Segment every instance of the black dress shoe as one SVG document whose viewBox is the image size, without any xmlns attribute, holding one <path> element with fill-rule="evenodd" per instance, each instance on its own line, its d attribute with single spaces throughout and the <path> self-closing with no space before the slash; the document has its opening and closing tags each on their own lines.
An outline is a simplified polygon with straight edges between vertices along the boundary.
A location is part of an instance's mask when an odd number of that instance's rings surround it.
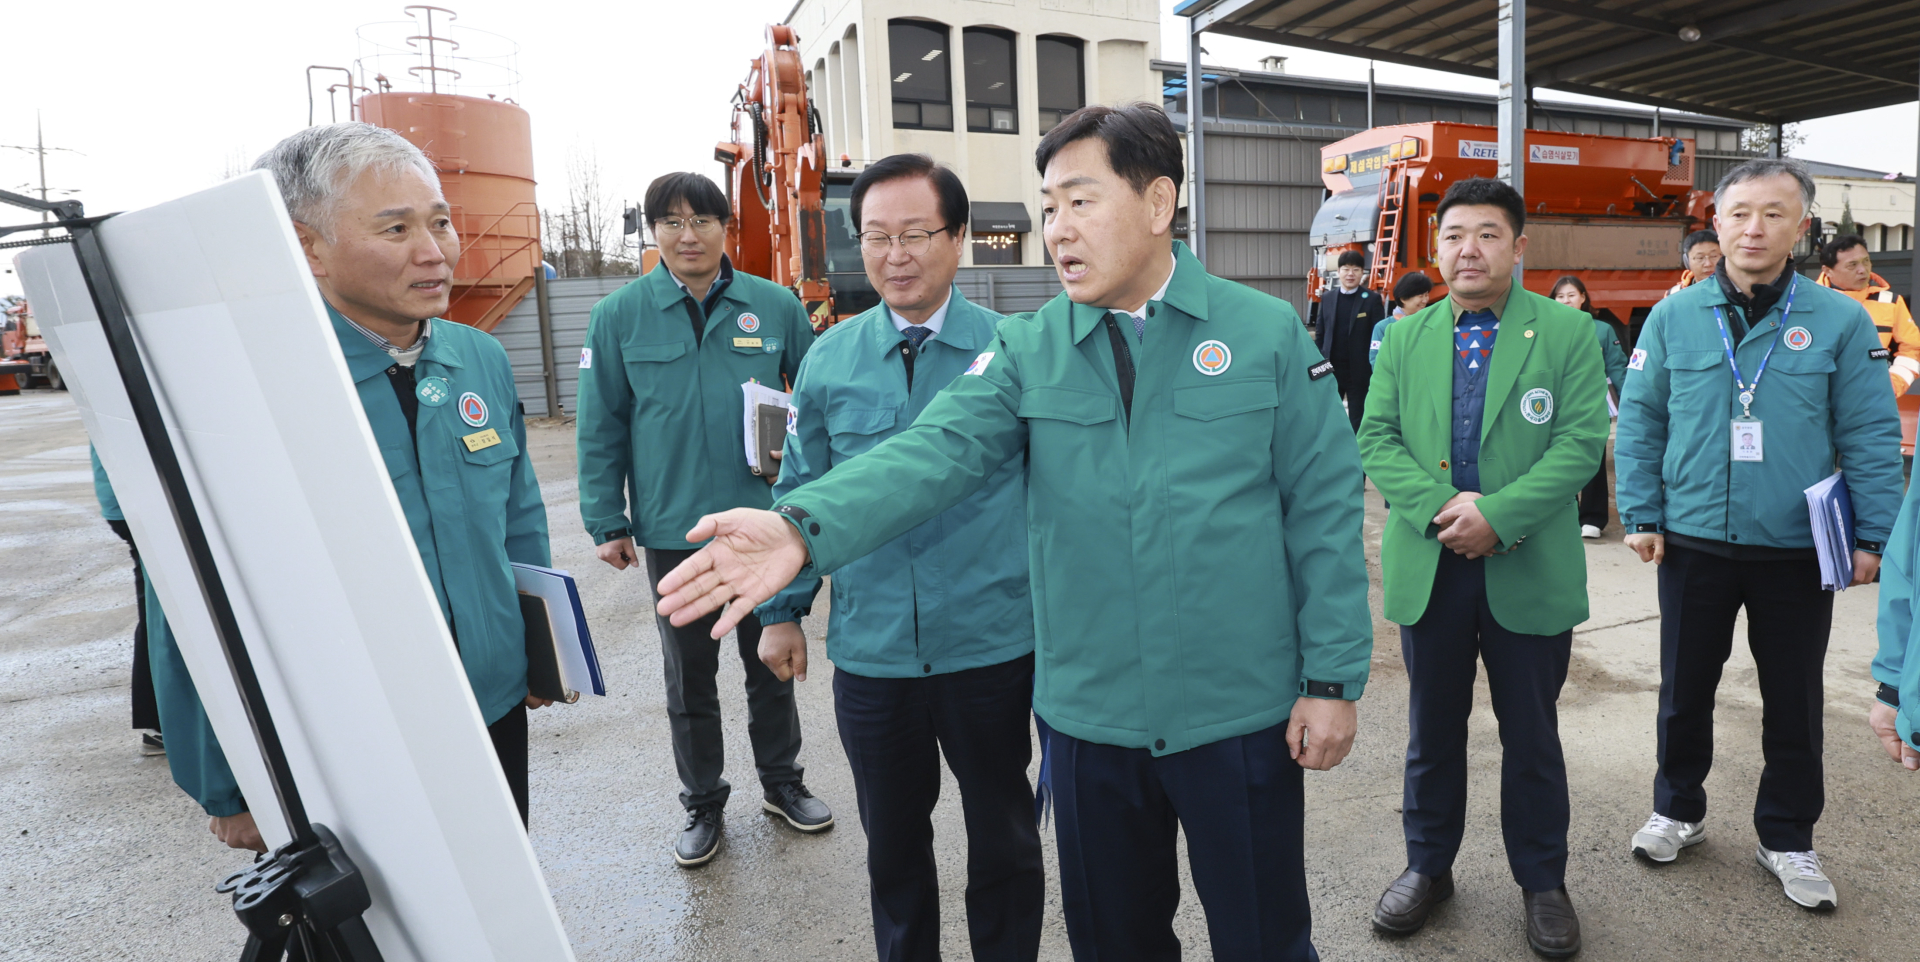
<svg viewBox="0 0 1920 962">
<path fill-rule="evenodd" d="M 782 817 L 790 826 L 799 831 L 810 833 L 825 831 L 833 826 L 833 817 L 828 805 L 815 797 L 800 781 L 773 786 L 764 793 L 763 810 Z"/>
<path fill-rule="evenodd" d="M 691 867 L 707 864 L 717 853 L 721 837 L 722 812 L 720 805 L 703 805 L 688 810 L 688 821 L 678 839 L 674 852 L 675 862 L 684 867 Z"/>
<path fill-rule="evenodd" d="M 1529 944 L 1538 954 L 1550 958 L 1566 958 L 1578 952 L 1581 946 L 1581 938 L 1579 920 L 1566 889 L 1562 887 L 1551 891 L 1535 893 L 1523 890 L 1523 898 L 1526 914 L 1526 928 Z"/>
<path fill-rule="evenodd" d="M 1434 906 L 1452 896 L 1454 888 L 1450 872 L 1437 877 L 1429 877 L 1408 869 L 1391 884 L 1380 898 L 1374 911 L 1373 924 L 1377 930 L 1398 935 L 1406 935 L 1418 931 L 1425 923 Z"/>
</svg>

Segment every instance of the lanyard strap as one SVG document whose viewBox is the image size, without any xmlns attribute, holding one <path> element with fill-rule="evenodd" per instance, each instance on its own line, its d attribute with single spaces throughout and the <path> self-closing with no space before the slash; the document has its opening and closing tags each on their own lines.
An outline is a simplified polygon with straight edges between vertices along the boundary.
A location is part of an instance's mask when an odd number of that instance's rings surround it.
<svg viewBox="0 0 1920 962">
<path fill-rule="evenodd" d="M 1740 392 L 1737 398 L 1743 406 L 1743 417 L 1751 417 L 1751 407 L 1759 384 L 1773 352 L 1777 347 L 1782 335 L 1777 334 L 1764 355 L 1751 384 L 1744 382 L 1736 357 L 1723 309 L 1716 305 L 1714 310 L 1728 360 Z M 1797 288 L 1797 274 L 1790 282 L 1782 307 L 1783 322 L 1789 318 L 1793 298 Z"/>
</svg>

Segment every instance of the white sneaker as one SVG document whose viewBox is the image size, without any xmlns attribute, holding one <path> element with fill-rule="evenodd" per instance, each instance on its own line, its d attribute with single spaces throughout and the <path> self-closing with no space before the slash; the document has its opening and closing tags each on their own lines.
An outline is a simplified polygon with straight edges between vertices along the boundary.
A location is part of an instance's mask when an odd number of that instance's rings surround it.
<svg viewBox="0 0 1920 962">
<path fill-rule="evenodd" d="M 1599 539 L 1602 535 L 1602 528 L 1592 525 L 1582 525 L 1581 530 L 1581 536 L 1586 539 Z"/>
<path fill-rule="evenodd" d="M 1782 881 L 1785 893 L 1793 902 L 1810 909 L 1833 909 L 1838 902 L 1834 887 L 1822 868 L 1816 852 L 1773 852 L 1762 846 L 1756 850 L 1756 860 Z"/>
<path fill-rule="evenodd" d="M 1648 820 L 1643 828 L 1634 834 L 1632 841 L 1634 854 L 1658 863 L 1669 863 L 1675 861 L 1681 849 L 1704 842 L 1704 822 L 1687 822 L 1671 819 L 1655 813 Z"/>
</svg>

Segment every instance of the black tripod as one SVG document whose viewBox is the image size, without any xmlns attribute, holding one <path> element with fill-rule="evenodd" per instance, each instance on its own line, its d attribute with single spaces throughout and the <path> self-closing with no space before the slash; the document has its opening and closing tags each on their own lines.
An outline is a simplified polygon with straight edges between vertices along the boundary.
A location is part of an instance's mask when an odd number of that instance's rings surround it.
<svg viewBox="0 0 1920 962">
<path fill-rule="evenodd" d="M 71 244 L 177 527 L 270 776 L 278 803 L 293 840 L 220 882 L 216 891 L 232 894 L 235 911 L 249 932 L 242 962 L 276 962 L 286 956 L 298 962 L 381 962 L 381 955 L 361 915 L 372 904 L 365 880 L 329 828 L 310 822 L 201 523 L 130 327 L 129 316 L 95 227 L 112 215 L 87 217 L 79 201 L 46 202 L 0 190 L 0 202 L 55 215 L 52 222 L 0 228 L 0 237 L 25 231 L 61 229 L 65 235 L 0 243 L 0 249 L 62 243 Z"/>
</svg>

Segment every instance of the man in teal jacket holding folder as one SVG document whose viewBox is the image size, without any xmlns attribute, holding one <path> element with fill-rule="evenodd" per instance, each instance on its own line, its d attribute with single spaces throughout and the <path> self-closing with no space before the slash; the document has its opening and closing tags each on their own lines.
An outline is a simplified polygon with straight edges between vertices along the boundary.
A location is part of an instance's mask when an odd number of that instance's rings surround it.
<svg viewBox="0 0 1920 962">
<path fill-rule="evenodd" d="M 511 368 L 500 342 L 481 331 L 438 318 L 446 309 L 460 243 L 433 167 L 420 150 L 394 132 L 360 122 L 310 127 L 282 141 L 256 163 L 276 178 L 329 311 L 340 348 L 426 571 L 456 644 L 476 701 L 523 822 L 528 818 L 527 710 L 548 704 L 528 694 L 524 628 L 511 563 L 550 564 L 545 511 L 529 454 Z M 157 604 L 148 602 L 156 688 L 174 779 L 209 811 L 215 834 L 233 847 L 265 849 L 221 753 Z"/>
<path fill-rule="evenodd" d="M 645 217 L 660 246 L 660 265 L 595 304 L 580 360 L 576 424 L 580 512 L 601 560 L 622 571 L 644 558 L 650 586 L 694 551 L 684 533 L 702 514 L 734 507 L 768 505 L 774 470 L 755 476 L 745 459 L 743 384 L 750 381 L 784 392 L 815 337 L 800 301 L 785 287 L 736 269 L 723 252 L 729 207 L 718 186 L 702 175 L 682 171 L 657 177 L 644 196 Z M 686 817 L 672 853 L 683 868 L 707 864 L 718 854 L 731 785 L 724 777 L 724 744 L 717 676 L 722 646 L 701 626 L 683 630 L 656 616 L 672 745 Z M 798 759 L 803 737 L 791 680 L 777 679 L 758 658 L 761 624 L 752 618 L 741 623 L 734 646 L 745 670 L 749 736 L 766 810 L 802 832 L 825 832 L 834 824 L 830 807 L 807 791 Z"/>
<path fill-rule="evenodd" d="M 1026 506 L 1023 465 L 1008 461 L 972 496 L 831 574 L 833 604 L 827 639 L 838 731 L 853 774 L 867 851 L 875 942 L 881 962 L 916 962 L 940 958 L 940 904 L 931 815 L 940 793 L 943 754 L 961 795 L 967 835 L 966 922 L 975 959 L 1033 960 L 1038 952 L 1045 886 L 1040 841 L 1027 772 L 1031 757 L 1034 626 L 1025 540 Z M 992 340 L 1001 316 L 968 301 L 952 283 L 967 236 L 968 197 L 956 174 L 923 154 L 899 154 L 871 163 L 851 186 L 850 205 L 869 279 L 885 302 L 828 330 L 801 363 L 776 498 L 786 496 L 903 432 Z M 757 610 L 763 626 L 760 655 L 781 678 L 806 677 L 806 642 L 799 625 L 821 581 L 802 577 Z"/>
<path fill-rule="evenodd" d="M 1715 692 L 1731 648 L 1736 616 L 1744 607 L 1763 704 L 1763 768 L 1754 809 L 1758 861 L 1779 879 L 1788 898 L 1805 908 L 1833 908 L 1838 896 L 1813 846 L 1813 829 L 1824 808 L 1823 737 L 1824 665 L 1834 597 L 1824 589 L 1805 490 L 1840 469 L 1853 505 L 1854 586 L 1873 581 L 1901 494 L 1900 424 L 1887 383 L 1886 352 L 1865 309 L 1847 295 L 1802 278 L 1793 270 L 1792 247 L 1807 225 L 1815 187 L 1803 164 L 1792 159 L 1756 159 L 1732 168 L 1717 186 L 1715 224 L 1724 256 L 1710 279 L 1672 294 L 1655 306 L 1630 357 L 1616 440 L 1616 497 L 1629 548 L 1658 565 L 1662 664 L 1653 813 L 1630 844 L 1643 859 L 1664 865 L 1704 838 Z"/>
<path fill-rule="evenodd" d="M 1028 500 L 1026 528 L 1036 632 L 1035 711 L 1047 722 L 1066 926 L 1076 956 L 1087 960 L 1179 959 L 1177 841 L 1184 838 L 1215 957 L 1303 961 L 1315 958 L 1304 869 L 1304 769 L 1331 769 L 1349 750 L 1372 645 L 1361 537 L 1361 475 L 1358 454 L 1326 363 L 1287 303 L 1212 275 L 1170 235 L 1184 165 L 1177 133 L 1158 106 L 1084 107 L 1047 133 L 1038 150 L 1048 245 L 1066 291 L 1032 315 L 1007 318 L 997 336 L 907 430 L 775 502 L 775 511 L 737 510 L 703 518 L 687 537 L 714 541 L 663 581 L 661 610 L 681 624 L 725 605 L 718 633 L 794 579 L 844 567 L 983 489 L 1006 463 L 1024 466 Z"/>
</svg>

